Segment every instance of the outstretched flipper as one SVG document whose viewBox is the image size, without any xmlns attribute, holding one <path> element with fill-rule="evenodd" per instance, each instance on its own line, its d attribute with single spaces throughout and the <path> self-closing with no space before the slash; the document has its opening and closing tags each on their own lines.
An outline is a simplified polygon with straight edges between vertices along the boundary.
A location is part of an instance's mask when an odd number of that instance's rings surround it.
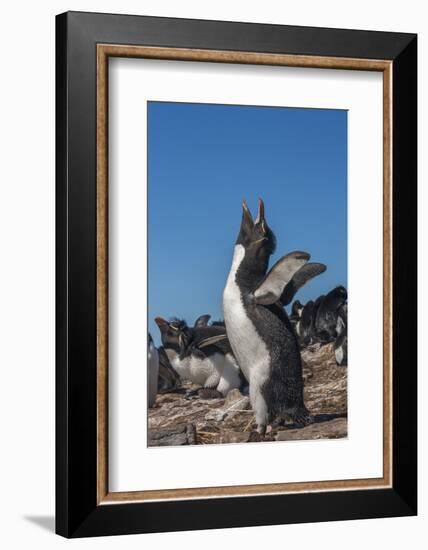
<svg viewBox="0 0 428 550">
<path fill-rule="evenodd" d="M 286 286 L 292 279 L 295 273 L 309 260 L 310 256 L 307 252 L 296 251 L 288 254 L 280 259 L 270 270 L 254 293 L 255 298 L 257 303 L 263 305 L 270 305 L 280 300 Z"/>
<path fill-rule="evenodd" d="M 195 323 L 194 324 L 194 328 L 201 327 L 206 327 L 211 317 L 211 315 L 207 314 L 206 315 L 202 315 L 196 319 Z"/>
<path fill-rule="evenodd" d="M 319 263 L 307 263 L 300 268 L 294 275 L 285 288 L 281 296 L 280 300 L 283 306 L 290 304 L 294 297 L 297 291 L 303 286 L 310 280 L 316 276 L 326 271 L 327 267 L 323 264 Z"/>
</svg>

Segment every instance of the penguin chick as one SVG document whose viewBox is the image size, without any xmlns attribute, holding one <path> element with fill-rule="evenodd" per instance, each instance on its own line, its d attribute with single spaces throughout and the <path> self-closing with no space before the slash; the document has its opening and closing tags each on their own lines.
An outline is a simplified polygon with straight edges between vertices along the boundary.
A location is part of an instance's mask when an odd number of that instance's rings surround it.
<svg viewBox="0 0 428 550">
<path fill-rule="evenodd" d="M 231 350 L 224 327 L 188 327 L 185 321 L 179 320 L 167 321 L 157 316 L 155 320 L 161 332 L 162 343 L 171 364 L 182 380 L 188 380 L 207 389 L 215 389 L 224 396 L 232 389 L 240 387 L 242 382 L 239 368 Z"/>
<path fill-rule="evenodd" d="M 300 268 L 309 261 L 309 253 L 295 251 L 281 258 L 267 274 L 269 259 L 275 249 L 275 236 L 265 220 L 264 203 L 260 198 L 257 219 L 254 221 L 244 200 L 241 225 L 234 249 L 232 264 L 223 295 L 223 305 L 226 328 L 231 347 L 241 369 L 249 383 L 250 400 L 253 408 L 259 433 L 264 434 L 268 423 L 277 418 L 291 417 L 297 423 L 307 423 L 311 420 L 303 399 L 303 388 L 302 365 L 298 341 L 281 300 L 287 285 Z"/>
</svg>

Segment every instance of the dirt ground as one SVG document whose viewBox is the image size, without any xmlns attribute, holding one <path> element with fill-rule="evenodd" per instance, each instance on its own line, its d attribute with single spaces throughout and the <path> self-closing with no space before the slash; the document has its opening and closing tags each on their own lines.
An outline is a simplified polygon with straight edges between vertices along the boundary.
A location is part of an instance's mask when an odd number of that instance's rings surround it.
<svg viewBox="0 0 428 550">
<path fill-rule="evenodd" d="M 232 390 L 225 399 L 202 399 L 190 395 L 194 387 L 190 384 L 183 384 L 182 388 L 173 392 L 158 394 L 154 408 L 149 409 L 149 446 L 159 446 L 199 444 L 240 443 L 262 440 L 254 431 L 255 423 L 248 396 L 243 394 L 238 390 Z M 317 345 L 303 351 L 305 390 L 305 403 L 314 419 L 313 423 L 304 427 L 290 423 L 282 426 L 276 426 L 262 439 L 269 441 L 278 441 L 331 438 L 343 438 L 347 436 L 347 367 L 337 366 L 334 358 L 333 344 L 322 346 Z"/>
</svg>

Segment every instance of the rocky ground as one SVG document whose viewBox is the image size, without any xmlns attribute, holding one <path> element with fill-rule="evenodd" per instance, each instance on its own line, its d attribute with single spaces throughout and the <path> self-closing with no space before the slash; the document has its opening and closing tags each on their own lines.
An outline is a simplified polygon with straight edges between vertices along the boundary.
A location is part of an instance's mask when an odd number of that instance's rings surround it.
<svg viewBox="0 0 428 550">
<path fill-rule="evenodd" d="M 244 395 L 238 390 L 231 391 L 225 399 L 203 399 L 191 396 L 191 392 L 195 389 L 191 384 L 183 384 L 182 388 L 170 393 L 158 394 L 154 408 L 149 410 L 149 446 L 158 446 L 227 443 L 241 443 L 261 440 L 254 431 L 255 423 L 248 396 Z M 274 426 L 271 432 L 265 436 L 264 440 L 277 441 L 295 440 L 334 438 L 343 438 L 347 436 L 347 368 L 336 366 L 332 344 L 321 346 L 317 345 L 303 351 L 305 390 L 305 404 L 313 416 L 314 422 L 308 426 L 302 427 L 291 423 L 280 426 Z"/>
</svg>

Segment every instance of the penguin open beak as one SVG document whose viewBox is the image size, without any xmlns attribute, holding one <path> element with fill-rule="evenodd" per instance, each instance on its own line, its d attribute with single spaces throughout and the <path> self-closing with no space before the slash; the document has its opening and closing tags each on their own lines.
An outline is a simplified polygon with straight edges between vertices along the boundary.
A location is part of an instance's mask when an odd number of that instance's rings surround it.
<svg viewBox="0 0 428 550">
<path fill-rule="evenodd" d="M 240 234 L 248 239 L 251 235 L 254 227 L 254 222 L 251 213 L 245 200 L 245 198 L 242 203 L 242 208 L 243 210 L 241 223 Z"/>
<path fill-rule="evenodd" d="M 267 230 L 266 231 L 265 210 L 263 199 L 259 198 L 258 205 L 258 213 L 254 225 L 261 229 L 263 234 L 266 234 Z"/>
<path fill-rule="evenodd" d="M 254 224 L 252 216 L 245 199 L 243 199 L 242 205 L 243 211 L 243 215 L 242 222 L 247 224 L 252 227 Z"/>
</svg>

